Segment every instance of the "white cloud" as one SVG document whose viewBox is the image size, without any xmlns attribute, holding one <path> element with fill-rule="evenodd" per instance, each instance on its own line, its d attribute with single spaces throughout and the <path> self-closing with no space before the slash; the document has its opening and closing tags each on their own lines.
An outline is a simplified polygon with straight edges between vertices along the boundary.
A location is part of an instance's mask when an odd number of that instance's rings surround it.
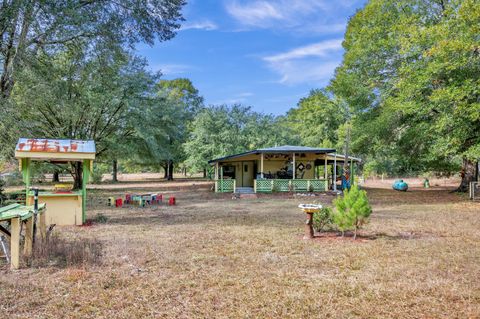
<svg viewBox="0 0 480 319">
<path fill-rule="evenodd" d="M 151 66 L 152 71 L 160 71 L 162 74 L 167 75 L 177 75 L 187 73 L 190 69 L 191 71 L 192 67 L 188 65 L 182 64 L 160 64 Z"/>
<path fill-rule="evenodd" d="M 180 29 L 180 31 L 195 29 L 199 30 L 212 31 L 218 29 L 218 26 L 213 22 L 209 20 L 205 20 L 203 21 L 193 22 L 189 23 L 185 23 Z"/>
<path fill-rule="evenodd" d="M 243 93 L 238 93 L 233 95 L 232 98 L 218 101 L 212 104 L 241 104 L 247 102 L 247 98 L 250 97 L 254 96 L 254 94 L 250 92 L 241 92 Z"/>
<path fill-rule="evenodd" d="M 338 10 L 343 10 L 352 8 L 362 0 L 339 0 L 335 1 L 329 0 L 228 0 L 225 5 L 226 11 L 240 24 L 247 27 L 270 28 L 281 29 L 289 28 L 299 32 L 332 33 L 339 33 L 345 31 L 346 21 L 338 21 Z"/>
<path fill-rule="evenodd" d="M 340 53 L 342 49 L 342 39 L 332 39 L 313 44 L 296 48 L 286 52 L 264 57 L 263 59 L 274 72 L 280 75 L 280 79 L 278 82 L 285 84 L 290 84 L 309 83 L 323 86 L 328 83 L 333 74 L 335 69 L 341 62 L 341 58 Z"/>
<path fill-rule="evenodd" d="M 317 43 L 310 45 L 297 48 L 287 52 L 271 56 L 265 57 L 264 60 L 272 63 L 285 61 L 307 57 L 322 57 L 326 56 L 329 52 L 336 51 L 342 49 L 342 39 L 336 39 L 332 40 L 328 40 Z"/>
<path fill-rule="evenodd" d="M 284 19 L 284 17 L 277 8 L 276 6 L 266 1 L 254 1 L 250 3 L 245 4 L 241 4 L 236 1 L 232 1 L 227 4 L 226 8 L 228 13 L 243 24 L 257 26 L 263 26 L 266 21 L 275 20 L 280 20 Z"/>
</svg>

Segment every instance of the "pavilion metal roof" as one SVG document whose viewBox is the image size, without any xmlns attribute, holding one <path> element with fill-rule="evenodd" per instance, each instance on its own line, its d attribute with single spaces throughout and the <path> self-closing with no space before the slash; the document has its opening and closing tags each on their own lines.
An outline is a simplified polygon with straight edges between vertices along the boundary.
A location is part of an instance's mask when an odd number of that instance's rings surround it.
<svg viewBox="0 0 480 319">
<path fill-rule="evenodd" d="M 82 140 L 60 139 L 24 138 L 20 138 L 17 143 L 15 151 L 20 152 L 37 152 L 60 153 L 95 153 L 96 151 L 95 144 L 93 140 Z"/>
<path fill-rule="evenodd" d="M 269 153 L 267 154 L 278 153 L 311 153 L 320 154 L 335 153 L 337 149 L 329 148 L 315 148 L 303 146 L 297 146 L 286 145 L 282 146 L 267 148 L 258 149 L 250 151 L 232 155 L 227 156 L 215 159 L 209 161 L 209 163 L 213 163 L 225 160 L 244 156 L 254 154 Z"/>
<path fill-rule="evenodd" d="M 46 160 L 54 162 L 77 161 L 81 161 L 86 159 L 95 160 L 96 151 L 95 142 L 91 140 L 53 139 L 41 138 L 20 138 L 15 149 L 15 157 L 20 159 L 23 158 L 29 158 L 35 160 Z"/>
</svg>

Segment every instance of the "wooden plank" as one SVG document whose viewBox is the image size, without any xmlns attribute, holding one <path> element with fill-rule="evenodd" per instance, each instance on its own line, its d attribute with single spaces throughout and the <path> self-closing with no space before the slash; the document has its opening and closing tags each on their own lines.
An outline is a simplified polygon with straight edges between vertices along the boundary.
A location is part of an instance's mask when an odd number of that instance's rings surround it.
<svg viewBox="0 0 480 319">
<path fill-rule="evenodd" d="M 43 212 L 39 214 L 39 229 L 42 241 L 45 241 L 46 239 L 46 213 L 45 211 L 41 211 Z"/>
<path fill-rule="evenodd" d="M 11 234 L 7 229 L 0 225 L 0 233 L 3 233 L 5 236 L 10 237 L 11 237 Z"/>
<path fill-rule="evenodd" d="M 33 225 L 34 219 L 33 217 L 28 219 L 27 220 L 25 224 L 25 232 L 24 251 L 24 255 L 28 257 L 32 255 L 33 243 Z"/>
<path fill-rule="evenodd" d="M 13 203 L 15 204 L 11 204 L 7 206 L 0 208 L 0 215 L 3 212 L 16 208 L 22 205 L 18 204 L 19 203 Z"/>
<path fill-rule="evenodd" d="M 11 269 L 18 269 L 20 265 L 20 223 L 21 223 L 19 218 L 15 218 L 11 220 L 11 234 L 10 241 L 11 263 Z"/>
</svg>

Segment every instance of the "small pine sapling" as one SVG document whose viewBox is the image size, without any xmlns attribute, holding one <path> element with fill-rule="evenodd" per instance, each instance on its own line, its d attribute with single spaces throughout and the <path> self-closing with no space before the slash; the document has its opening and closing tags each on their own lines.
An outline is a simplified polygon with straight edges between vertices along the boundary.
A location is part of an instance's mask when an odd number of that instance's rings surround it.
<svg viewBox="0 0 480 319">
<path fill-rule="evenodd" d="M 344 232 L 347 230 L 354 229 L 354 239 L 356 239 L 357 231 L 364 223 L 366 223 L 372 211 L 370 204 L 369 204 L 367 195 L 365 191 L 358 188 L 355 184 L 350 190 L 345 190 L 344 196 L 335 200 L 334 203 L 336 211 L 333 217 L 334 222 L 342 233 L 342 237 L 344 236 Z"/>
<path fill-rule="evenodd" d="M 331 227 L 333 223 L 333 213 L 332 209 L 328 207 L 324 207 L 318 212 L 313 214 L 313 226 L 316 231 L 319 232 Z"/>
</svg>

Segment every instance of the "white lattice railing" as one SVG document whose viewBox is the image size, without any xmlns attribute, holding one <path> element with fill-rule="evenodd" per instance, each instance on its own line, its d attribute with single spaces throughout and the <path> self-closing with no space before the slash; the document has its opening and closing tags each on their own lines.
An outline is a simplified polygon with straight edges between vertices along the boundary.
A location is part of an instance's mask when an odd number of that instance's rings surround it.
<svg viewBox="0 0 480 319">
<path fill-rule="evenodd" d="M 302 179 L 291 180 L 283 179 L 260 179 L 254 181 L 254 186 L 255 192 L 260 193 L 283 192 L 322 192 L 328 190 L 328 181 L 323 179 L 308 180 Z"/>
<path fill-rule="evenodd" d="M 215 191 L 221 193 L 234 193 L 236 189 L 236 180 L 232 179 L 222 179 L 220 180 L 216 180 L 215 183 Z"/>
</svg>

